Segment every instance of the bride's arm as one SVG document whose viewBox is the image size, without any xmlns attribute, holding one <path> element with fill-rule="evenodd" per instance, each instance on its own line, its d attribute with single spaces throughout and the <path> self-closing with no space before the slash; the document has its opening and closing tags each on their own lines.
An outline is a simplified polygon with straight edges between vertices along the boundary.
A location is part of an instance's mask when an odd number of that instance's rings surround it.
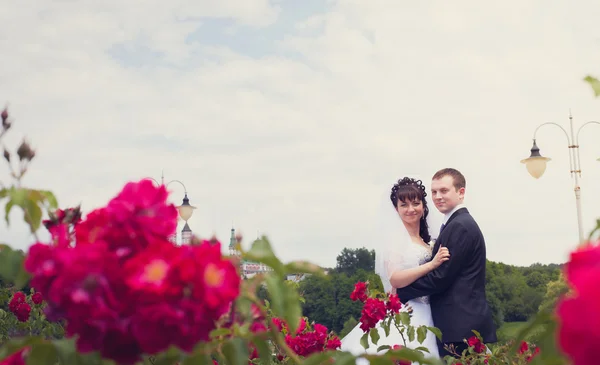
<svg viewBox="0 0 600 365">
<path fill-rule="evenodd" d="M 435 269 L 433 262 L 428 262 L 424 264 L 414 268 L 394 271 L 390 276 L 389 280 L 392 287 L 397 288 L 403 288 L 411 284 L 418 279 Z"/>
<path fill-rule="evenodd" d="M 444 262 L 449 259 L 449 253 L 447 248 L 443 247 L 437 252 L 435 257 L 430 261 L 416 267 L 412 268 L 397 270 L 390 270 L 389 280 L 392 287 L 397 288 L 403 288 L 411 284 L 418 279 L 424 276 L 438 267 Z"/>
</svg>

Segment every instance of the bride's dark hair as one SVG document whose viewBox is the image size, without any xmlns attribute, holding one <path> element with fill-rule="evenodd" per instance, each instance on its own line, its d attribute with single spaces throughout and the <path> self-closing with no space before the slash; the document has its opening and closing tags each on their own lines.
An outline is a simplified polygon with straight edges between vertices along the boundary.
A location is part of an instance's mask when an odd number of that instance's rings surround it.
<svg viewBox="0 0 600 365">
<path fill-rule="evenodd" d="M 392 188 L 390 198 L 395 210 L 397 210 L 398 201 L 406 202 L 407 201 L 412 201 L 417 199 L 421 201 L 423 205 L 423 215 L 420 220 L 420 229 L 419 234 L 424 241 L 425 242 L 430 242 L 431 238 L 428 229 L 427 218 L 429 211 L 426 200 L 427 192 L 421 180 L 417 180 L 408 177 L 404 177 L 397 182 Z"/>
</svg>

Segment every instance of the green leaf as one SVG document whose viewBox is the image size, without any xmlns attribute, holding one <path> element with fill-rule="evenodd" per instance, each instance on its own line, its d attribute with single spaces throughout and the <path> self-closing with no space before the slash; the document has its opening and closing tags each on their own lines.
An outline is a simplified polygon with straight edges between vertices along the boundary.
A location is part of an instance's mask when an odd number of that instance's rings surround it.
<svg viewBox="0 0 600 365">
<path fill-rule="evenodd" d="M 424 357 L 423 353 L 409 348 L 403 347 L 402 349 L 389 351 L 383 356 L 388 359 L 401 360 L 408 360 L 414 363 L 427 364 L 438 364 L 438 359 L 426 358 Z"/>
<path fill-rule="evenodd" d="M 377 348 L 377 352 L 379 352 L 383 350 L 387 350 L 391 349 L 391 346 L 387 345 L 382 345 Z"/>
<path fill-rule="evenodd" d="M 399 317 L 401 323 L 405 325 L 406 326 L 410 325 L 410 314 L 407 312 L 400 312 L 400 313 L 396 315 Z"/>
<path fill-rule="evenodd" d="M 285 267 L 281 261 L 276 257 L 268 240 L 264 238 L 254 241 L 252 245 L 251 249 L 247 252 L 243 254 L 244 258 L 249 260 L 256 261 L 263 263 L 272 268 L 278 274 L 283 277 L 286 273 Z"/>
<path fill-rule="evenodd" d="M 333 352 L 329 352 L 329 356 L 334 358 L 335 360 L 334 364 L 339 365 L 355 365 L 356 363 L 356 358 L 352 353 L 346 352 L 337 351 Z M 325 365 L 328 361 L 322 361 Z"/>
<path fill-rule="evenodd" d="M 364 333 L 362 337 L 361 335 L 360 343 L 364 349 L 368 349 L 369 348 L 369 344 L 368 339 L 369 333 Z"/>
<path fill-rule="evenodd" d="M 430 350 L 427 348 L 423 346 L 418 346 L 420 347 L 417 347 L 413 350 L 416 350 L 427 353 L 430 353 Z"/>
<path fill-rule="evenodd" d="M 271 307 L 274 315 L 285 320 L 289 328 L 291 333 L 295 333 L 299 325 L 300 318 L 302 314 L 298 293 L 293 287 L 286 285 L 282 278 L 270 274 L 265 277 L 266 284 L 272 300 Z"/>
<path fill-rule="evenodd" d="M 55 365 L 58 358 L 57 351 L 55 347 L 52 343 L 41 343 L 32 345 L 29 353 L 26 358 L 26 365 Z"/>
<path fill-rule="evenodd" d="M 380 336 L 377 328 L 372 328 L 369 333 L 371 340 L 372 343 L 376 345 L 380 338 Z"/>
<path fill-rule="evenodd" d="M 587 75 L 584 79 L 585 82 L 589 83 L 592 88 L 594 92 L 594 96 L 596 97 L 600 96 L 600 82 L 597 78 Z"/>
<path fill-rule="evenodd" d="M 31 278 L 31 275 L 27 272 L 23 266 L 23 264 L 22 263 L 17 274 L 14 280 L 14 287 L 18 290 L 19 290 L 25 287 L 29 282 Z"/>
<path fill-rule="evenodd" d="M 390 320 L 389 320 L 383 324 L 383 326 L 386 338 L 387 337 L 389 337 L 391 324 L 391 317 Z"/>
<path fill-rule="evenodd" d="M 154 358 L 153 365 L 173 365 L 177 363 L 181 360 L 181 354 L 178 348 L 172 346 L 166 351 L 159 354 Z"/>
<path fill-rule="evenodd" d="M 417 328 L 417 341 L 421 344 L 425 341 L 427 334 L 427 327 L 425 326 L 421 326 Z"/>
<path fill-rule="evenodd" d="M 202 353 L 194 353 L 194 354 L 185 358 L 182 365 L 213 365 L 213 363 L 212 359 L 208 354 Z"/>
<path fill-rule="evenodd" d="M 10 200 L 6 203 L 5 208 L 5 220 L 7 225 L 10 225 L 9 219 L 9 215 L 12 208 L 15 204 L 12 200 Z"/>
<path fill-rule="evenodd" d="M 248 346 L 246 342 L 241 338 L 233 338 L 223 344 L 223 353 L 227 361 L 227 365 L 247 365 L 249 356 Z"/>
<path fill-rule="evenodd" d="M 38 192 L 42 195 L 44 199 L 48 204 L 50 209 L 57 209 L 58 207 L 58 202 L 55 196 L 51 191 L 45 190 L 38 190 Z"/>
<path fill-rule="evenodd" d="M 23 268 L 24 255 L 19 251 L 12 250 L 10 247 L 4 247 L 0 252 L 0 277 L 5 281 L 10 283 L 14 283 L 18 277 L 24 269 Z"/>
<path fill-rule="evenodd" d="M 389 365 L 394 364 L 394 363 L 387 359 L 383 357 L 369 357 L 368 360 L 370 365 Z"/>
<path fill-rule="evenodd" d="M 324 275 L 324 271 L 319 266 L 314 264 L 307 261 L 294 261 L 285 265 L 286 272 L 291 273 L 308 273 L 320 275 Z"/>
<path fill-rule="evenodd" d="M 407 327 L 407 333 L 409 341 L 409 342 L 413 342 L 415 339 L 415 328 L 413 326 L 409 325 Z"/>
<path fill-rule="evenodd" d="M 21 207 L 23 208 L 24 212 L 24 220 L 29 224 L 32 233 L 36 232 L 39 228 L 41 224 L 42 216 L 42 210 L 38 204 L 39 202 L 38 197 L 35 191 L 30 191 L 30 194 L 28 194 L 28 199 L 26 199 Z"/>
<path fill-rule="evenodd" d="M 231 332 L 232 331 L 228 328 L 218 328 L 212 331 L 211 330 L 210 337 L 212 338 L 229 335 Z"/>
<path fill-rule="evenodd" d="M 14 338 L 8 341 L 3 343 L 0 347 L 0 362 L 7 357 L 24 348 L 28 346 L 31 346 L 35 344 L 40 344 L 43 340 L 38 337 L 20 337 Z"/>
<path fill-rule="evenodd" d="M 78 354 L 75 347 L 75 339 L 62 339 L 53 341 L 54 347 L 57 352 L 57 356 L 60 364 L 75 364 L 80 363 L 76 360 L 78 360 Z"/>
<path fill-rule="evenodd" d="M 330 352 L 318 352 L 313 354 L 308 357 L 303 361 L 302 360 L 302 365 L 318 365 L 325 364 L 329 361 L 328 360 L 332 358 L 332 353 Z"/>
<path fill-rule="evenodd" d="M 256 337 L 252 339 L 252 342 L 256 348 L 258 352 L 260 358 L 262 362 L 266 365 L 271 363 L 272 355 L 272 351 L 270 347 L 266 341 L 260 338 Z"/>
<path fill-rule="evenodd" d="M 428 325 L 427 329 L 433 333 L 441 342 L 442 340 L 442 334 L 441 330 L 440 330 L 436 327 L 429 327 Z"/>
</svg>

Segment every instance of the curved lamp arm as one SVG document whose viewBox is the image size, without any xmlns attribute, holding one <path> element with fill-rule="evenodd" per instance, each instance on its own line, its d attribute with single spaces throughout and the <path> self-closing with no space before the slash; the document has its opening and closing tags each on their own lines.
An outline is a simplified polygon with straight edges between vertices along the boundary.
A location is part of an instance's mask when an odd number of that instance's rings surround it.
<svg viewBox="0 0 600 365">
<path fill-rule="evenodd" d="M 153 181 L 155 184 L 156 182 L 157 187 L 158 186 L 162 185 L 155 179 L 150 177 L 146 177 L 145 179 Z"/>
<path fill-rule="evenodd" d="M 183 183 L 181 181 L 177 180 L 173 180 L 165 184 L 165 187 L 168 187 L 168 185 L 174 182 L 176 182 L 180 184 L 184 189 L 184 196 L 183 201 L 181 205 L 177 207 L 180 216 L 183 220 L 187 222 L 193 214 L 193 210 L 197 208 L 189 204 L 189 199 L 187 195 L 187 189 Z"/>
<path fill-rule="evenodd" d="M 600 122 L 594 121 L 589 121 L 580 126 L 577 131 L 575 139 L 575 145 L 578 146 L 579 146 L 579 134 L 584 126 L 591 124 L 600 124 Z M 579 162 L 579 164 L 581 164 L 580 153 L 579 148 L 577 148 L 577 159 Z M 578 165 L 577 169 L 580 171 L 578 171 L 581 175 L 581 169 Z M 597 160 L 600 161 L 600 159 Z"/>
<path fill-rule="evenodd" d="M 193 210 L 197 208 L 189 204 L 189 199 L 187 195 L 187 189 L 185 185 L 181 181 L 177 180 L 173 180 L 168 182 L 169 183 L 164 184 L 164 182 L 161 184 L 156 180 L 150 177 L 144 178 L 146 179 L 151 180 L 159 186 L 164 185 L 165 189 L 170 184 L 174 182 L 179 183 L 184 189 L 184 196 L 183 201 L 181 205 L 177 207 L 180 216 L 183 220 L 187 222 L 193 214 Z"/>
<path fill-rule="evenodd" d="M 577 132 L 576 137 L 575 144 L 578 145 L 579 143 L 579 134 L 583 127 L 590 124 L 599 124 L 600 126 L 600 122 L 594 121 L 589 121 L 580 126 Z"/>
<path fill-rule="evenodd" d="M 547 123 L 543 123 L 536 128 L 533 135 L 533 139 L 535 142 L 537 132 L 542 126 L 549 125 L 554 125 L 560 128 L 564 133 L 567 139 L 568 144 L 570 145 L 571 143 L 571 139 L 569 136 L 567 131 L 560 125 L 556 123 L 552 122 L 545 122 Z"/>
<path fill-rule="evenodd" d="M 185 186 L 181 181 L 177 180 L 173 180 L 165 184 L 165 187 L 168 187 L 168 185 L 174 182 L 176 182 L 180 184 L 184 189 L 184 192 L 186 196 L 187 194 L 187 190 Z"/>
</svg>

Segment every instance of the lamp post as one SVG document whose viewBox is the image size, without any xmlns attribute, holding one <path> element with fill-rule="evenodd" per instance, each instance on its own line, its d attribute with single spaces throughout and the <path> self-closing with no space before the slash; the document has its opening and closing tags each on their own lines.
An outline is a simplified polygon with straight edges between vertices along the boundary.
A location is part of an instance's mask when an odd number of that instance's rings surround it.
<svg viewBox="0 0 600 365">
<path fill-rule="evenodd" d="M 165 184 L 164 177 L 164 170 L 161 174 L 161 181 L 160 183 L 153 178 L 148 177 L 147 179 L 151 180 L 157 184 L 158 186 L 163 185 L 167 187 L 172 183 L 177 183 L 181 185 L 184 189 L 184 197 L 181 205 L 177 207 L 178 212 L 181 219 L 182 219 L 186 222 L 182 231 L 182 244 L 191 243 L 192 231 L 188 224 L 188 220 L 192 217 L 193 211 L 197 207 L 190 205 L 189 200 L 187 193 L 187 189 L 181 181 L 177 180 L 171 180 Z"/>
<path fill-rule="evenodd" d="M 527 158 L 520 161 L 525 164 L 528 171 L 531 176 L 537 179 L 543 175 L 546 169 L 546 163 L 552 159 L 542 156 L 536 142 L 536 136 L 537 132 L 542 126 L 549 125 L 553 125 L 558 127 L 564 132 L 567 139 L 569 155 L 570 169 L 571 176 L 574 178 L 574 189 L 576 200 L 577 218 L 578 222 L 579 240 L 580 244 L 584 242 L 584 236 L 582 220 L 581 201 L 581 196 L 579 182 L 581 175 L 581 169 L 579 147 L 579 134 L 584 126 L 591 124 L 600 124 L 600 122 L 594 121 L 590 121 L 585 123 L 578 128 L 577 133 L 574 133 L 573 116 L 569 113 L 570 134 L 560 125 L 556 123 L 550 122 L 543 123 L 535 129 L 533 137 L 533 145 L 531 149 L 531 155 Z"/>
</svg>

